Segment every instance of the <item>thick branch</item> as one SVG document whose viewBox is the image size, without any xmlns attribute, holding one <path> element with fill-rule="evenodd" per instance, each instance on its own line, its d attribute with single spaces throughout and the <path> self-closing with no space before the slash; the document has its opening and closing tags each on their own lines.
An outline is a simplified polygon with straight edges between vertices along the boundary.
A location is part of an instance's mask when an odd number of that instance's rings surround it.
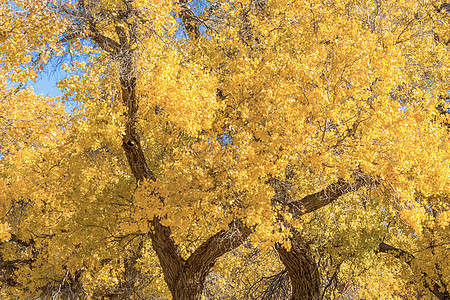
<svg viewBox="0 0 450 300">
<path fill-rule="evenodd" d="M 112 39 L 102 35 L 95 30 L 89 36 L 94 42 L 97 45 L 101 48 L 106 52 L 111 53 L 117 53 L 120 48 L 120 45 Z"/>
<path fill-rule="evenodd" d="M 368 183 L 363 177 L 359 177 L 353 182 L 348 182 L 340 178 L 338 181 L 331 184 L 324 189 L 320 191 L 313 194 L 307 196 L 297 201 L 294 201 L 287 204 L 291 213 L 296 216 L 299 216 L 316 210 L 329 204 L 333 202 L 343 195 L 352 192 L 356 191 L 360 188 Z"/>
<path fill-rule="evenodd" d="M 450 293 L 447 287 L 443 287 L 439 284 L 425 272 L 420 271 L 416 268 L 412 268 L 413 272 L 419 277 L 417 278 L 422 278 L 422 282 L 425 287 L 440 300 L 450 300 Z M 383 253 L 387 253 L 395 257 L 404 261 L 408 266 L 413 267 L 413 264 L 417 263 L 415 256 L 405 251 L 397 248 L 383 242 L 379 244 L 379 248 L 378 251 Z"/>
<path fill-rule="evenodd" d="M 233 220 L 229 225 L 228 231 L 222 230 L 211 237 L 207 240 L 198 248 L 192 254 L 187 261 L 187 266 L 193 269 L 194 272 L 202 272 L 202 268 L 206 268 L 208 269 L 213 266 L 216 260 L 224 254 L 240 246 L 245 241 L 252 231 L 249 227 L 245 226 L 241 220 Z"/>
<path fill-rule="evenodd" d="M 125 132 L 123 136 L 123 148 L 126 154 L 127 159 L 134 176 L 139 183 L 145 180 L 155 181 L 156 179 L 153 173 L 148 167 L 144 154 L 138 132 L 136 128 L 136 124 L 138 108 L 138 100 L 136 94 L 136 68 L 134 60 L 133 52 L 126 37 L 124 29 L 120 27 L 116 27 L 117 34 L 121 42 L 120 46 L 120 68 L 119 72 L 122 95 L 122 101 L 125 107 L 127 108 L 126 113 L 127 120 L 125 126 Z"/>
<path fill-rule="evenodd" d="M 115 26 L 115 31 L 119 39 L 120 43 L 120 45 L 124 48 L 129 49 L 129 44 L 127 34 L 125 31 L 125 29 L 120 26 Z"/>
<path fill-rule="evenodd" d="M 415 258 L 413 255 L 403 250 L 394 247 L 390 245 L 383 242 L 379 244 L 379 252 L 388 253 L 396 258 L 401 259 L 405 262 L 411 267 L 412 263 L 412 262 Z"/>
<path fill-rule="evenodd" d="M 277 178 L 271 178 L 268 182 L 275 191 L 275 195 L 271 199 L 279 204 L 287 206 L 294 217 L 298 217 L 321 208 L 333 202 L 343 195 L 359 190 L 361 187 L 369 185 L 373 182 L 368 176 L 362 175 L 354 175 L 352 183 L 341 178 L 330 184 L 322 190 L 304 197 L 302 199 L 296 200 L 290 195 L 293 185 L 285 180 L 281 180 Z"/>
<path fill-rule="evenodd" d="M 154 219 L 151 223 L 153 228 L 150 234 L 152 241 L 152 245 L 154 250 L 158 256 L 161 267 L 164 274 L 164 278 L 172 295 L 176 292 L 176 283 L 180 273 L 182 272 L 184 262 L 181 258 L 178 249 L 173 240 L 170 236 L 171 234 L 170 228 L 163 226 L 158 218 L 154 218 Z"/>
<path fill-rule="evenodd" d="M 145 181 L 157 181 L 153 173 L 148 167 L 136 126 L 138 107 L 138 99 L 136 95 L 136 68 L 134 60 L 133 52 L 127 39 L 125 30 L 116 26 L 116 32 L 120 41 L 120 68 L 119 72 L 122 94 L 122 101 L 126 109 L 126 118 L 125 131 L 122 139 L 123 143 L 122 145 L 132 172 L 138 183 Z M 158 256 L 162 268 L 165 276 L 165 280 L 172 294 L 176 291 L 175 283 L 177 278 L 182 270 L 183 262 L 176 246 L 171 236 L 171 229 L 161 224 L 159 218 L 154 218 L 151 223 L 153 229 L 149 234 L 152 240 L 153 247 Z"/>
</svg>

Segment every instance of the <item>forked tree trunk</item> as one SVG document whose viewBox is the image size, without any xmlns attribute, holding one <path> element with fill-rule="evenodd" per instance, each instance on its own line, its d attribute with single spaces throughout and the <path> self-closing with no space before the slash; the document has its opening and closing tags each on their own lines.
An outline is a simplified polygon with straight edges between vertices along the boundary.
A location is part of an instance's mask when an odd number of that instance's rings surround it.
<svg viewBox="0 0 450 300">
<path fill-rule="evenodd" d="M 292 289 L 292 300 L 318 300 L 320 297 L 320 280 L 319 271 L 312 252 L 308 244 L 302 239 L 298 233 L 294 232 L 293 236 L 291 239 L 292 246 L 289 251 L 280 245 L 278 243 L 275 247 L 289 275 Z"/>
<path fill-rule="evenodd" d="M 217 259 L 224 254 L 238 247 L 252 232 L 239 220 L 235 220 L 230 223 L 228 230 L 221 230 L 207 240 L 195 250 L 188 259 L 183 259 L 171 236 L 171 231 L 169 227 L 162 225 L 159 218 L 155 217 L 151 222 L 152 229 L 149 235 L 152 241 L 152 245 L 158 257 L 166 282 L 174 300 L 194 300 L 201 299 L 205 280 L 207 275 Z M 119 43 L 100 34 L 93 24 L 90 28 L 92 40 L 104 50 L 108 52 L 114 57 L 120 54 L 119 59 L 120 66 L 119 71 L 122 101 L 125 107 L 125 131 L 122 137 L 122 146 L 127 158 L 128 164 L 138 184 L 144 181 L 156 181 L 156 177 L 149 168 L 144 154 L 136 124 L 138 109 L 138 99 L 136 95 L 136 85 L 137 79 L 134 55 L 130 45 L 136 40 L 134 28 L 130 28 L 127 33 L 124 28 L 117 26 L 115 29 Z"/>
<path fill-rule="evenodd" d="M 159 218 L 151 219 L 152 231 L 148 234 L 151 238 L 153 248 L 158 256 L 165 280 L 174 300 L 192 300 L 201 299 L 202 292 L 206 276 L 217 259 L 224 254 L 240 246 L 253 230 L 244 225 L 241 220 L 235 220 L 230 223 L 228 230 L 223 230 L 213 235 L 194 251 L 188 259 L 183 259 L 171 236 L 171 228 L 161 225 Z M 122 102 L 125 108 L 125 131 L 122 138 L 123 142 L 122 146 L 127 158 L 128 164 L 137 182 L 150 181 L 156 181 L 156 177 L 150 169 L 147 164 L 136 123 L 138 118 L 138 99 L 136 92 L 137 74 L 136 70 L 135 47 L 138 39 L 136 35 L 138 29 L 136 25 L 128 24 L 127 28 L 120 26 L 114 27 L 118 39 L 113 39 L 101 34 L 97 27 L 96 19 L 92 12 L 82 7 L 81 13 L 73 15 L 84 22 L 90 39 L 97 45 L 119 62 L 119 72 Z M 294 293 L 292 299 L 318 299 L 318 277 L 317 268 L 307 246 L 301 242 L 294 241 L 292 250 L 288 251 L 278 246 L 279 252 L 291 278 Z M 357 180 L 353 183 L 348 183 L 342 179 L 329 185 L 323 190 L 298 200 L 282 204 L 287 205 L 292 214 L 297 217 L 320 208 L 334 201 L 341 195 L 355 190 L 364 185 L 363 181 Z M 182 19 L 190 36 L 195 40 L 199 35 L 199 19 L 192 16 L 187 4 L 188 0 L 180 0 Z M 130 1 L 125 1 L 126 7 L 122 15 L 132 15 L 135 13 Z M 251 6 L 261 11 L 264 1 L 254 0 Z"/>
<path fill-rule="evenodd" d="M 217 233 L 204 242 L 185 260 L 181 258 L 177 247 L 170 236 L 170 228 L 162 225 L 156 217 L 152 223 L 153 230 L 151 231 L 152 245 L 158 257 L 164 276 L 166 282 L 174 300 L 194 300 L 201 299 L 206 277 L 217 259 L 227 252 L 238 247 L 250 235 L 251 230 L 244 225 L 241 221 L 237 220 L 230 222 L 228 230 L 222 230 Z"/>
</svg>

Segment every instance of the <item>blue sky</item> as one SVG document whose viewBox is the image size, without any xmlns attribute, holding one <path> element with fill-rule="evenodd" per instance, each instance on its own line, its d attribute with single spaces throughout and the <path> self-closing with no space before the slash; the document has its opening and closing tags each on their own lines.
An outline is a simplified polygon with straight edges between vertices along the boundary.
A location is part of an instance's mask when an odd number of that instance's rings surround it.
<svg viewBox="0 0 450 300">
<path fill-rule="evenodd" d="M 30 81 L 27 85 L 33 87 L 35 91 L 36 94 L 41 94 L 41 95 L 54 97 L 61 96 L 62 94 L 60 90 L 56 85 L 57 81 L 63 78 L 64 74 L 41 74 L 35 82 Z"/>
<path fill-rule="evenodd" d="M 27 86 L 33 87 L 35 93 L 40 94 L 44 96 L 48 96 L 55 97 L 62 96 L 62 91 L 56 86 L 57 82 L 65 77 L 64 71 L 57 70 L 51 74 L 45 73 L 39 75 L 36 82 L 30 81 L 27 82 Z M 75 106 L 77 106 L 77 102 L 73 101 L 68 101 L 64 103 L 66 113 L 70 113 Z"/>
<path fill-rule="evenodd" d="M 35 94 L 39 94 L 45 96 L 50 96 L 55 98 L 63 95 L 61 91 L 57 86 L 57 82 L 72 74 L 68 73 L 55 66 L 49 65 L 39 74 L 35 82 L 29 80 L 26 87 L 33 87 Z M 74 106 L 75 108 L 79 103 L 75 101 L 68 101 L 63 104 L 69 114 Z M 52 70 L 47 72 L 47 69 Z"/>
</svg>

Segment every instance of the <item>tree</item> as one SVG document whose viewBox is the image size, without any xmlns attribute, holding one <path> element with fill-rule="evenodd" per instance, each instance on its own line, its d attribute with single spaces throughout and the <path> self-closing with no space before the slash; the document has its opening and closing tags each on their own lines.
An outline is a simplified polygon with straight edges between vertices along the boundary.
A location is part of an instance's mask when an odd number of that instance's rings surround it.
<svg viewBox="0 0 450 300">
<path fill-rule="evenodd" d="M 132 290 L 144 284 L 158 286 L 162 277 L 149 273 L 155 257 L 146 250 L 151 244 L 172 299 L 200 299 L 208 273 L 220 257 L 242 245 L 248 239 L 264 251 L 274 245 L 290 276 L 293 299 L 319 298 L 320 283 L 312 253 L 301 232 L 311 214 L 344 198 L 357 208 L 358 194 L 370 193 L 407 221 L 416 220 L 417 193 L 429 197 L 442 195 L 449 184 L 449 138 L 444 119 L 437 109 L 448 87 L 444 53 L 436 59 L 441 65 L 432 70 L 435 80 L 416 88 L 408 77 L 408 55 L 412 53 L 418 57 L 430 50 L 448 51 L 444 43 L 422 43 L 415 36 L 418 27 L 424 32 L 436 23 L 432 17 L 439 13 L 429 2 L 363 1 L 216 1 L 207 2 L 125 0 L 121 1 L 31 1 L 5 2 L 2 6 L 2 68 L 11 80 L 21 81 L 34 76 L 51 55 L 71 54 L 71 59 L 64 68 L 77 73 L 59 82 L 66 99 L 80 102 L 83 106 L 69 115 L 70 121 L 50 135 L 39 133 L 40 139 L 48 142 L 17 150 L 17 155 L 2 151 L 2 169 L 4 185 L 2 225 L 4 254 L 16 269 L 11 290 L 44 295 L 48 289 L 55 297 L 69 281 L 68 290 L 74 297 L 105 294 L 104 286 Z M 402 103 L 394 92 L 406 83 L 416 94 L 427 90 L 420 102 Z M 21 213 L 20 222 L 15 223 L 13 210 Z M 359 229 L 369 225 L 364 223 L 353 225 Z M 33 137 L 23 136 L 29 145 Z M 178 27 L 186 29 L 184 38 Z"/>
</svg>

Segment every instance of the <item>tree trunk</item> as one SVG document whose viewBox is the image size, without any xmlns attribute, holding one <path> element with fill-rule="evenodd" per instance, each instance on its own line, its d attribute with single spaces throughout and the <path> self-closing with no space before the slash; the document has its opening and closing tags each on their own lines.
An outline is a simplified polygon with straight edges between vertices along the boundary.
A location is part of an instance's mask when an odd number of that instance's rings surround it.
<svg viewBox="0 0 450 300">
<path fill-rule="evenodd" d="M 309 246 L 300 236 L 297 232 L 294 232 L 291 242 L 292 246 L 289 251 L 282 246 L 278 244 L 275 247 L 289 275 L 292 289 L 292 300 L 318 300 L 320 297 L 320 280 L 319 271 L 312 252 Z"/>
<path fill-rule="evenodd" d="M 176 284 L 176 288 L 173 294 L 173 300 L 198 300 L 202 299 L 202 294 L 204 286 L 205 279 L 208 272 L 200 273 L 201 274 L 195 273 L 191 274 L 187 272 L 183 272 L 180 277 Z"/>
<path fill-rule="evenodd" d="M 195 250 L 187 260 L 183 259 L 171 236 L 170 228 L 161 224 L 159 216 L 150 221 L 152 229 L 149 233 L 153 247 L 158 257 L 166 282 L 174 300 L 192 300 L 201 299 L 206 277 L 217 258 L 241 245 L 251 232 L 241 221 L 235 220 L 230 223 L 228 230 L 221 230 L 207 240 Z M 137 79 L 134 53 L 130 45 L 135 43 L 135 27 L 129 28 L 127 33 L 121 26 L 116 26 L 115 29 L 119 43 L 100 34 L 94 24 L 90 24 L 91 39 L 104 50 L 119 59 L 119 77 L 121 85 L 121 93 L 122 101 L 126 109 L 125 114 L 126 119 L 125 126 L 125 131 L 122 138 L 122 146 L 127 158 L 128 164 L 138 184 L 144 181 L 157 181 L 156 177 L 149 168 L 145 157 L 136 125 L 138 109 L 138 98 L 136 94 L 136 85 Z"/>
<path fill-rule="evenodd" d="M 247 228 L 241 221 L 237 220 L 232 221 L 229 225 L 229 229 L 220 231 L 201 244 L 186 260 L 182 259 L 179 253 L 178 249 L 170 235 L 171 233 L 170 228 L 162 225 L 156 217 L 152 223 L 153 230 L 150 234 L 152 241 L 152 245 L 159 259 L 164 276 L 166 282 L 174 300 L 191 300 L 201 299 L 206 277 L 213 266 L 216 260 L 224 254 L 238 247 L 251 234 L 251 229 Z"/>
<path fill-rule="evenodd" d="M 224 254 L 240 246 L 253 230 L 244 225 L 241 220 L 235 220 L 230 223 L 228 230 L 222 230 L 212 236 L 196 249 L 188 259 L 183 259 L 171 236 L 171 229 L 161 224 L 160 219 L 157 217 L 150 221 L 152 229 L 149 235 L 152 241 L 152 245 L 158 257 L 167 285 L 174 299 L 201 299 L 205 278 L 217 259 Z M 147 163 L 136 124 L 138 118 L 139 100 L 136 94 L 137 74 L 135 60 L 136 31 L 138 30 L 135 25 L 129 25 L 127 29 L 120 26 L 115 27 L 117 40 L 110 38 L 101 34 L 97 27 L 96 20 L 90 11 L 83 11 L 80 16 L 84 20 L 92 20 L 86 26 L 92 41 L 119 62 L 119 74 L 122 102 L 125 108 L 125 131 L 122 138 L 122 146 L 130 168 L 138 184 L 144 181 L 156 181 L 157 179 Z M 303 241 L 294 239 L 292 249 L 287 251 L 279 245 L 277 248 L 290 276 L 293 289 L 293 299 L 318 299 L 319 289 L 317 267 L 308 247 Z M 293 215 L 297 217 L 329 204 L 344 194 L 353 191 L 367 183 L 357 178 L 354 183 L 348 183 L 341 179 L 323 190 L 298 200 L 282 204 L 288 206 Z M 194 40 L 199 36 L 198 19 L 192 15 L 186 0 L 179 1 L 182 6 L 181 15 L 186 29 Z M 256 0 L 252 2 L 255 9 L 262 9 L 263 1 Z M 124 14 L 133 14 L 133 7 L 128 5 Z"/>
</svg>

